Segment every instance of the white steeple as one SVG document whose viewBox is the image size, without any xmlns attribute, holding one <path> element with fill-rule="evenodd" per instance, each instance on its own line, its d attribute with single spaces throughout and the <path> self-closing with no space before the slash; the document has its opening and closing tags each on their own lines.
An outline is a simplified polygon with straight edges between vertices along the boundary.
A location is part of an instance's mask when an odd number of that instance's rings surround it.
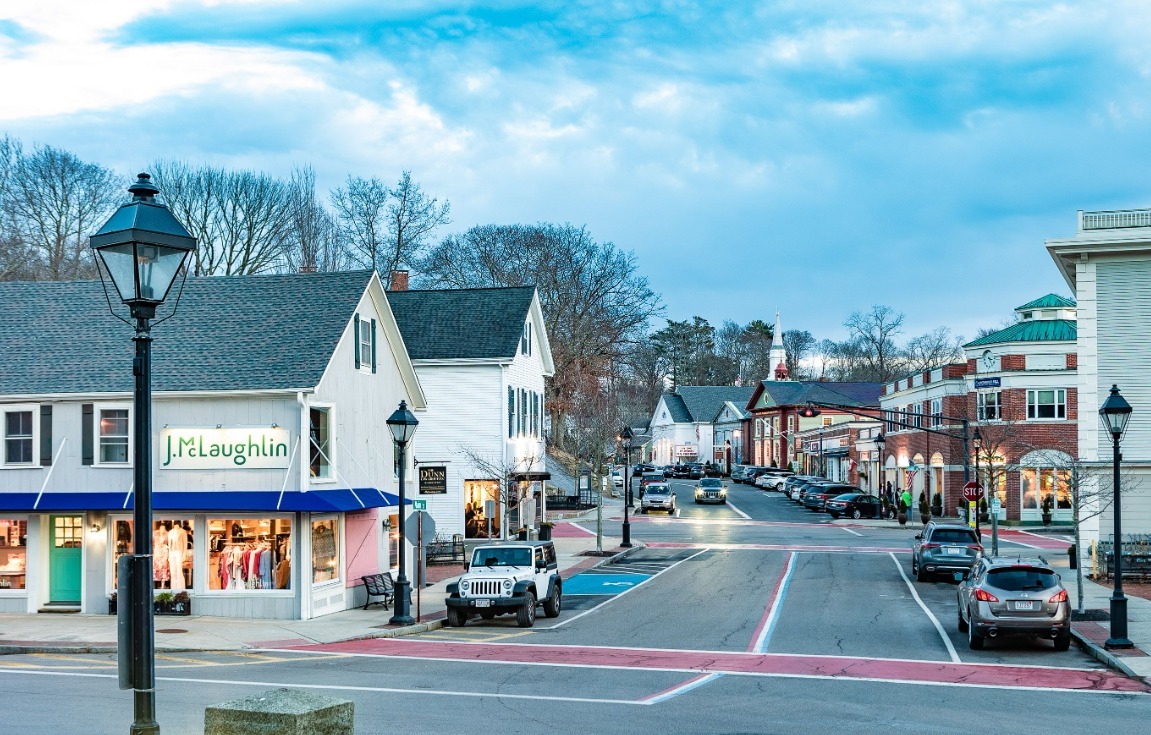
<svg viewBox="0 0 1151 735">
<path fill-rule="evenodd" d="M 777 310 L 772 343 L 769 355 L 769 362 L 771 369 L 771 374 L 766 378 L 769 380 L 788 380 L 788 372 L 786 366 L 786 352 L 783 345 L 782 336 L 782 330 L 779 313 Z"/>
</svg>

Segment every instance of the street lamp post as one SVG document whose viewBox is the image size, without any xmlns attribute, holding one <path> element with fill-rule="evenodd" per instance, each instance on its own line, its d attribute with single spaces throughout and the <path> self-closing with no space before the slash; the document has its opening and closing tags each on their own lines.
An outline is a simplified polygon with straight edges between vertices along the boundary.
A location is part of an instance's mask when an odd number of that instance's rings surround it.
<svg viewBox="0 0 1151 735">
<path fill-rule="evenodd" d="M 1114 528 L 1113 539 L 1114 581 L 1113 594 L 1110 601 L 1110 636 L 1105 643 L 1107 649 L 1124 649 L 1133 647 L 1133 643 L 1128 637 L 1127 604 L 1122 585 L 1122 542 L 1120 488 L 1120 440 L 1127 427 L 1133 409 L 1122 396 L 1114 383 L 1109 395 L 1099 410 L 1100 417 L 1104 425 L 1111 435 L 1113 443 L 1113 508 Z"/>
<path fill-rule="evenodd" d="M 630 461 L 630 453 L 634 434 L 629 426 L 625 426 L 621 432 L 620 437 L 621 444 L 625 451 L 624 480 L 624 518 L 622 528 L 622 547 L 632 547 L 629 514 L 629 508 L 632 503 L 632 491 L 629 477 Z"/>
<path fill-rule="evenodd" d="M 120 557 L 117 568 L 120 582 L 119 630 L 120 688 L 134 690 L 132 734 L 158 734 L 160 730 L 155 713 L 155 662 L 153 598 L 151 390 L 150 384 L 151 350 L 150 322 L 167 296 L 189 253 L 195 249 L 196 241 L 163 204 L 154 201 L 158 190 L 144 172 L 130 188 L 133 200 L 121 206 L 89 241 L 104 267 L 98 270 L 102 280 L 106 271 L 122 302 L 129 307 L 135 330 L 133 417 L 134 438 L 133 447 L 134 511 L 133 554 Z"/>
<path fill-rule="evenodd" d="M 406 554 L 405 523 L 407 519 L 406 508 L 406 447 L 414 435 L 418 421 L 412 412 L 407 408 L 406 401 L 401 400 L 399 407 L 386 421 L 398 451 L 398 495 L 400 524 L 398 538 L 398 577 L 395 583 L 395 602 L 394 613 L 388 623 L 398 625 L 410 625 L 415 622 L 410 613 L 410 584 L 406 571 Z"/>
<path fill-rule="evenodd" d="M 971 439 L 972 445 L 975 451 L 975 482 L 977 487 L 981 487 L 980 454 L 982 446 L 982 436 L 977 425 Z M 981 544 L 982 535 L 979 526 L 979 509 L 977 500 L 975 504 L 975 529 Z M 993 557 L 997 551 L 993 548 Z"/>
<path fill-rule="evenodd" d="M 823 426 L 821 425 L 818 432 L 819 448 L 820 476 L 826 478 L 826 467 L 824 457 Z"/>
<path fill-rule="evenodd" d="M 878 433 L 873 439 L 877 448 L 876 479 L 877 497 L 883 497 L 883 478 L 882 474 L 883 468 L 883 452 L 886 439 L 882 433 Z"/>
</svg>

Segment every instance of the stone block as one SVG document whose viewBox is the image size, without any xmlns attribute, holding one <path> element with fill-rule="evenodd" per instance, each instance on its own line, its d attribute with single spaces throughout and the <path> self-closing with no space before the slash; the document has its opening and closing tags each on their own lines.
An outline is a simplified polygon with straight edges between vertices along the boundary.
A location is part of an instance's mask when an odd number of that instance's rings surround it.
<svg viewBox="0 0 1151 735">
<path fill-rule="evenodd" d="M 354 735 L 354 702 L 286 688 L 266 692 L 206 708 L 204 735 Z"/>
</svg>

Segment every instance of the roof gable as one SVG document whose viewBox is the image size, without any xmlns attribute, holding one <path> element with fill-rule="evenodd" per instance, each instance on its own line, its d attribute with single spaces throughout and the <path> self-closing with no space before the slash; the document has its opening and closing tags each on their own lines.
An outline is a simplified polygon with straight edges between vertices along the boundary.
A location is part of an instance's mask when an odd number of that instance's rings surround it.
<svg viewBox="0 0 1151 735">
<path fill-rule="evenodd" d="M 678 386 L 673 393 L 664 394 L 665 397 L 673 397 L 678 400 L 666 401 L 676 423 L 689 423 L 712 422 L 722 409 L 725 403 L 729 401 L 738 405 L 745 405 L 754 391 L 754 386 Z M 680 417 L 676 417 L 676 411 L 680 411 Z"/>
<path fill-rule="evenodd" d="M 524 324 L 532 307 L 535 291 L 533 287 L 389 291 L 387 296 L 412 360 L 463 359 L 513 359 L 518 352 Z M 543 333 L 546 327 L 541 323 L 538 330 Z"/>
<path fill-rule="evenodd" d="M 371 270 L 333 273 L 188 278 L 178 302 L 172 295 L 160 311 L 161 319 L 176 308 L 171 320 L 153 322 L 153 383 L 154 391 L 270 390 L 316 387 L 373 274 Z M 109 313 L 100 281 L 0 283 L 0 353 L 5 355 L 5 369 L 0 371 L 0 395 L 130 392 L 134 388 L 131 367 L 133 329 Z M 125 310 L 113 303 L 118 313 Z"/>
<path fill-rule="evenodd" d="M 1059 319 L 1049 319 L 1047 320 L 1032 320 L 1022 321 L 998 331 L 975 340 L 964 345 L 965 348 L 975 347 L 1008 342 L 1025 342 L 1076 341 L 1077 337 L 1077 324 L 1075 320 Z"/>
<path fill-rule="evenodd" d="M 824 404 L 837 404 L 855 407 L 878 407 L 883 384 L 876 382 L 787 381 L 762 381 L 757 387 L 753 402 L 749 402 L 749 408 L 765 409 L 786 406 L 804 405 L 810 402 Z"/>
<path fill-rule="evenodd" d="M 1075 308 L 1077 304 L 1075 300 L 1051 293 L 1015 308 L 1016 311 L 1030 309 L 1061 308 Z"/>
</svg>

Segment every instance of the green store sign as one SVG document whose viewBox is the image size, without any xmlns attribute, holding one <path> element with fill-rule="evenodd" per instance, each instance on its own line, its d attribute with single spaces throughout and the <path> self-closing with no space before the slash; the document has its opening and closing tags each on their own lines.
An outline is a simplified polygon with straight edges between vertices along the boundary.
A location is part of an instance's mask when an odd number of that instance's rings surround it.
<svg viewBox="0 0 1151 735">
<path fill-rule="evenodd" d="M 287 469 L 292 461 L 289 455 L 289 433 L 287 429 L 254 427 L 188 428 L 166 428 L 160 431 L 159 468 L 169 470 L 268 469 Z"/>
</svg>

